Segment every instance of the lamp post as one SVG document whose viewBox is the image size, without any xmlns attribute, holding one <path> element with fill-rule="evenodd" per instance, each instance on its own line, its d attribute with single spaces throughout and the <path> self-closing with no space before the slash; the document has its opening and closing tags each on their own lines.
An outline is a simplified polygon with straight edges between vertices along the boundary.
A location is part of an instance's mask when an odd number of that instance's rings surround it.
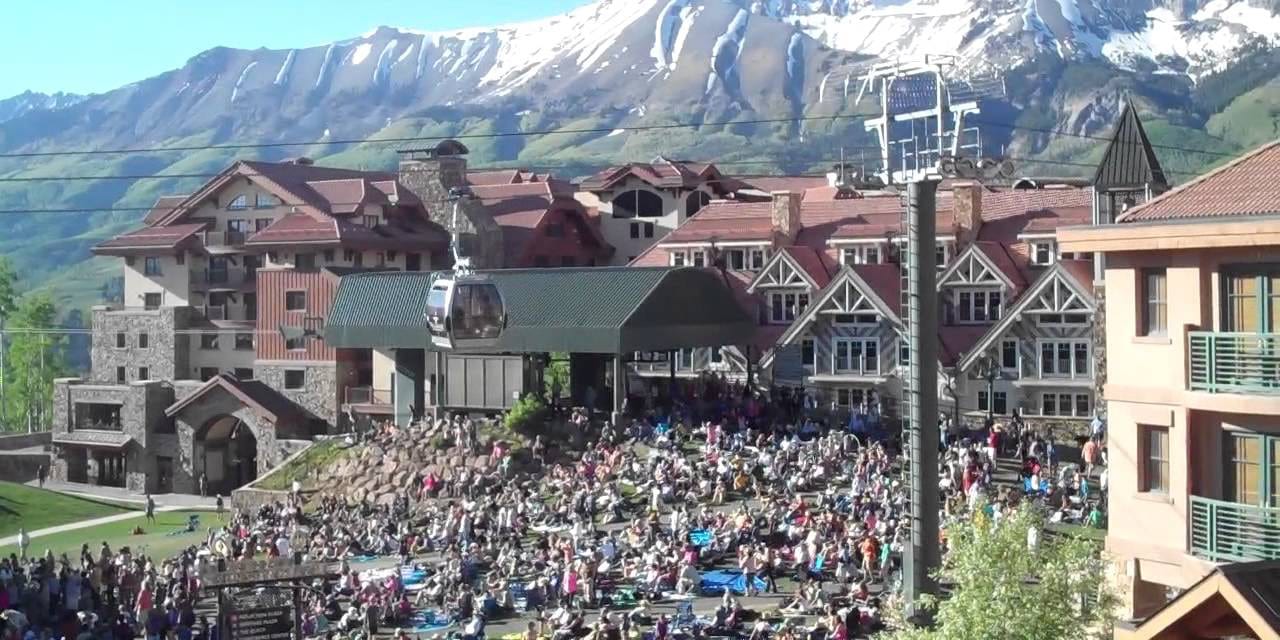
<svg viewBox="0 0 1280 640">
<path fill-rule="evenodd" d="M 994 382 L 999 377 L 1000 371 L 1000 364 L 992 355 L 988 354 L 981 357 L 977 364 L 977 371 L 980 377 L 986 381 L 987 385 L 987 415 L 988 421 L 993 420 L 994 410 Z"/>
</svg>

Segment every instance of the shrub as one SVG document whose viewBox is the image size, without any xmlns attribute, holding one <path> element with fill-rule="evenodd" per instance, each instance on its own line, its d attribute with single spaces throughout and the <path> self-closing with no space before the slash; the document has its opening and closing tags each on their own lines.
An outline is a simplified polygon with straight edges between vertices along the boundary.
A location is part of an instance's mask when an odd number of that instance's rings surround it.
<svg viewBox="0 0 1280 640">
<path fill-rule="evenodd" d="M 543 421 L 545 417 L 546 407 L 541 398 L 535 394 L 529 393 L 520 398 L 505 415 L 503 422 L 507 429 L 517 432 L 529 432 L 535 430 Z"/>
</svg>

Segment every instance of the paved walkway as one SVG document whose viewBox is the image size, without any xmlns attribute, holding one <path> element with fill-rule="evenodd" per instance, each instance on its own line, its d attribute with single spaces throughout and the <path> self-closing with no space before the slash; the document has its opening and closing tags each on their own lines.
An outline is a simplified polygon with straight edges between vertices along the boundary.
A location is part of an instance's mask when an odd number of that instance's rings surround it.
<svg viewBox="0 0 1280 640">
<path fill-rule="evenodd" d="M 42 488 L 62 493 L 87 498 L 105 500 L 118 503 L 145 505 L 147 495 L 131 492 L 126 489 L 114 487 L 105 487 L 93 485 L 52 481 L 46 481 Z M 204 498 L 197 495 L 179 494 L 156 494 L 152 496 L 158 508 L 167 507 L 174 507 L 182 509 L 214 509 L 216 505 L 216 498 Z M 27 482 L 28 486 L 37 487 L 37 482 Z"/>
<path fill-rule="evenodd" d="M 33 540 L 46 536 L 121 521 L 144 517 L 144 511 L 131 511 L 110 516 L 80 521 L 28 532 L 28 536 Z M 0 538 L 0 547 L 18 544 L 18 535 Z M 183 507 L 175 506 L 157 506 L 158 512 L 183 510 Z"/>
</svg>

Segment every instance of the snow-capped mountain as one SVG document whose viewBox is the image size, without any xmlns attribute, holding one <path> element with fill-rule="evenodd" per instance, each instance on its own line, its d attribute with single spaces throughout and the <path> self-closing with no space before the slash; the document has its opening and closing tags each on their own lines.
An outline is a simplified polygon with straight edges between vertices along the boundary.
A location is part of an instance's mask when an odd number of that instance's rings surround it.
<svg viewBox="0 0 1280 640">
<path fill-rule="evenodd" d="M 215 48 L 196 55 L 180 68 L 101 94 L 85 96 L 26 94 L 0 101 L 0 152 L 200 145 L 234 142 L 327 141 L 558 130 L 565 134 L 468 141 L 475 161 L 575 169 L 624 160 L 647 160 L 657 153 L 697 159 L 762 162 L 748 170 L 809 170 L 840 157 L 842 147 L 871 143 L 860 122 L 826 117 L 856 112 L 857 72 L 873 61 L 952 55 L 956 75 L 1000 75 L 1007 89 L 1005 98 L 982 107 L 985 120 L 1011 126 L 985 128 L 982 139 L 989 148 L 1060 159 L 1085 158 L 1094 143 L 1043 135 L 1049 128 L 1094 135 L 1108 128 L 1123 97 L 1134 96 L 1157 122 L 1154 133 L 1234 152 L 1279 129 L 1270 108 L 1232 110 L 1238 101 L 1269 105 L 1280 90 L 1280 0 L 594 0 L 566 14 L 532 22 L 440 32 L 384 27 L 323 46 L 280 50 Z M 395 145 L 316 144 L 306 147 L 140 154 L 91 159 L 0 159 L 0 175 L 43 171 L 84 175 L 216 171 L 236 156 L 280 157 L 305 153 L 322 161 L 372 167 L 393 165 Z M 0 183 L 0 208 L 148 206 L 157 195 L 194 188 L 188 181 Z M 82 256 L 103 216 L 43 217 L 29 221 L 33 234 L 0 236 L 0 251 L 24 252 L 33 264 Z M 624 128 L 652 123 L 777 120 L 790 124 L 748 124 L 645 135 Z M 57 253 L 33 238 L 56 224 Z M 1185 159 L 1187 169 L 1198 169 L 1211 158 Z M 1241 117 L 1271 120 L 1238 124 Z"/>
</svg>

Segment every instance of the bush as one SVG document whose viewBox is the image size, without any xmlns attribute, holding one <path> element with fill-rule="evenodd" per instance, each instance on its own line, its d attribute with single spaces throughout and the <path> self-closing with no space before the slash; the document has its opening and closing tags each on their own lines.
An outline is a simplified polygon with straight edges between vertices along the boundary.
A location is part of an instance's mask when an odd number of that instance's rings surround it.
<svg viewBox="0 0 1280 640">
<path fill-rule="evenodd" d="M 547 408 L 541 399 L 535 394 L 530 393 L 525 395 L 518 400 L 506 414 L 503 421 L 504 426 L 511 431 L 528 433 L 540 426 L 545 418 Z"/>
</svg>

